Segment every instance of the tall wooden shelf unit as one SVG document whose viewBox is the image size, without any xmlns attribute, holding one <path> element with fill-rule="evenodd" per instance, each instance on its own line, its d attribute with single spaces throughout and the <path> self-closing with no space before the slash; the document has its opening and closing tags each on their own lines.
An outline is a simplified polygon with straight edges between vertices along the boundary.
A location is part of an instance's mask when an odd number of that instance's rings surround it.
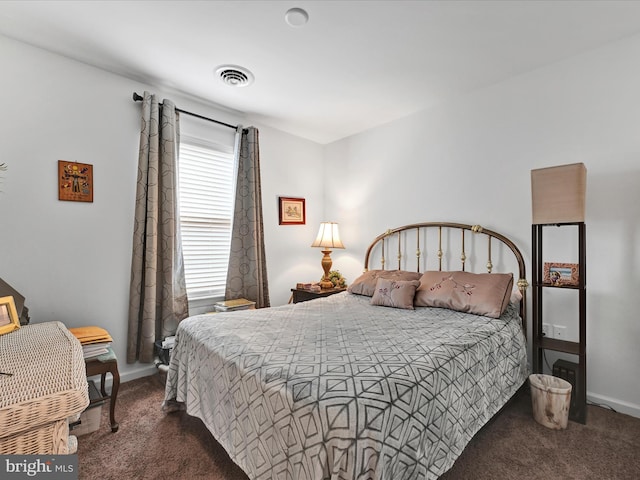
<svg viewBox="0 0 640 480">
<path fill-rule="evenodd" d="M 533 323 L 533 367 L 534 373 L 543 373 L 543 360 L 544 350 L 550 350 L 570 354 L 577 357 L 577 369 L 571 404 L 570 418 L 580 423 L 586 423 L 586 227 L 584 222 L 571 222 L 567 223 L 541 224 L 532 224 L 532 250 L 533 276 L 532 281 Z M 543 248 L 543 233 L 545 228 L 554 227 L 568 227 L 573 226 L 577 227 L 578 254 L 578 285 L 556 285 L 544 282 L 543 267 L 544 263 Z M 562 340 L 547 337 L 543 335 L 543 291 L 548 288 L 571 289 L 576 290 L 579 297 L 578 321 L 579 325 L 578 342 Z"/>
</svg>

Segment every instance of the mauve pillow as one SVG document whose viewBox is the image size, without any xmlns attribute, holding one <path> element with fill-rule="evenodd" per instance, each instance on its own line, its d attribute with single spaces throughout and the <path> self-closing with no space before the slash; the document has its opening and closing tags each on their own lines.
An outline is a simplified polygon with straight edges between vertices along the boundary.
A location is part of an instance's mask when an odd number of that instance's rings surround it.
<svg viewBox="0 0 640 480">
<path fill-rule="evenodd" d="M 398 281 L 405 281 L 420 280 L 422 274 L 417 272 L 412 272 L 400 270 L 369 270 L 356 279 L 348 288 L 348 292 L 355 294 L 368 296 L 371 297 L 374 293 L 374 292 L 378 278 L 392 279 Z"/>
<path fill-rule="evenodd" d="M 416 290 L 421 283 L 417 280 L 407 281 L 378 278 L 376 284 L 375 291 L 371 299 L 371 304 L 374 305 L 405 309 L 414 309 L 413 303 Z"/>
<path fill-rule="evenodd" d="M 419 306 L 448 308 L 453 310 L 496 318 L 500 316 L 509 304 L 513 282 L 513 274 L 486 273 L 482 274 L 458 271 L 452 272 L 428 271 L 423 274 L 420 280 L 420 285 L 415 294 L 414 305 Z"/>
</svg>

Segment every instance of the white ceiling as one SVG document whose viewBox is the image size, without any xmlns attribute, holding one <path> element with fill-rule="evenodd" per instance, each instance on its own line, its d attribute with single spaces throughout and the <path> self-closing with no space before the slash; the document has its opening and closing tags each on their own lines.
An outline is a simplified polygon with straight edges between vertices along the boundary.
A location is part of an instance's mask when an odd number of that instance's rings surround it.
<svg viewBox="0 0 640 480">
<path fill-rule="evenodd" d="M 323 144 L 348 136 L 523 73 L 640 32 L 640 1 L 588 0 L 472 1 L 300 1 L 0 1 L 0 33 L 5 35 L 151 85 L 170 88 L 213 103 L 250 114 L 256 121 Z M 221 63 L 244 66 L 256 76 L 254 85 L 236 89 L 222 83 L 213 72 Z M 285 11 L 293 7 L 305 8 L 310 20 L 304 27 L 290 27 L 284 20 Z"/>
</svg>

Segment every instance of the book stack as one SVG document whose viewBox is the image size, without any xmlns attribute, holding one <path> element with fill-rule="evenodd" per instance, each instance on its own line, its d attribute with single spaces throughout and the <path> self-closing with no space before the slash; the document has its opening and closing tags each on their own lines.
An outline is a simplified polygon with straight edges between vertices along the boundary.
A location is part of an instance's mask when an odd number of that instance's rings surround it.
<svg viewBox="0 0 640 480">
<path fill-rule="evenodd" d="M 215 304 L 215 308 L 216 312 L 234 311 L 250 309 L 254 309 L 256 303 L 243 298 L 238 299 L 228 300 L 218 302 Z"/>
<path fill-rule="evenodd" d="M 83 355 L 85 359 L 92 358 L 107 353 L 112 342 L 112 338 L 108 332 L 104 329 L 96 326 L 89 326 L 87 327 L 83 327 L 69 328 L 69 331 L 80 341 L 83 351 Z"/>
<path fill-rule="evenodd" d="M 315 283 L 297 283 L 296 288 L 300 290 L 300 289 L 305 290 L 312 292 L 319 292 L 321 291 L 321 287 L 317 282 Z"/>
</svg>

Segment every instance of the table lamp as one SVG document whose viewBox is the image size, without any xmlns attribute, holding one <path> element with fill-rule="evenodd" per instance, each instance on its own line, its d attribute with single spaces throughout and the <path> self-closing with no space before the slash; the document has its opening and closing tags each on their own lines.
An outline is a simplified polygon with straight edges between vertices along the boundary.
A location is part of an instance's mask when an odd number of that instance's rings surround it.
<svg viewBox="0 0 640 480">
<path fill-rule="evenodd" d="M 330 248 L 338 248 L 343 249 L 345 248 L 340 238 L 338 228 L 338 224 L 333 222 L 322 222 L 319 229 L 317 237 L 311 246 L 325 248 L 321 251 L 324 255 L 321 262 L 324 271 L 324 275 L 320 283 L 320 287 L 324 289 L 333 288 L 333 284 L 329 279 L 329 273 L 332 265 L 332 261 L 330 255 L 331 251 Z"/>
</svg>

